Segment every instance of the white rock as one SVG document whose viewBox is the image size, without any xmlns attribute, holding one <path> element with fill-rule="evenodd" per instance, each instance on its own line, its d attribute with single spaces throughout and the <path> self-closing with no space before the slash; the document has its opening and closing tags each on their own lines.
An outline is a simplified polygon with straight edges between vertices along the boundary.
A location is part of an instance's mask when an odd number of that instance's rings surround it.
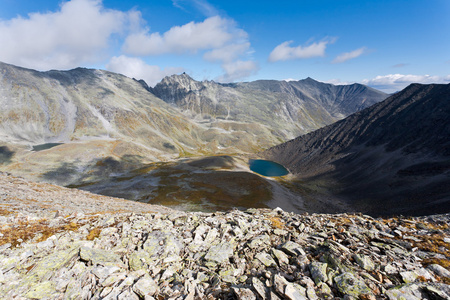
<svg viewBox="0 0 450 300">
<path fill-rule="evenodd" d="M 233 290 L 239 300 L 256 300 L 256 296 L 254 294 L 250 289 L 244 288 L 239 288 L 233 287 Z"/>
<path fill-rule="evenodd" d="M 252 283 L 253 287 L 257 292 L 262 299 L 265 300 L 266 298 L 266 289 L 264 285 L 258 278 L 254 277 L 252 279 Z"/>
<path fill-rule="evenodd" d="M 445 277 L 450 278 L 450 271 L 449 271 L 443 267 L 437 264 L 432 264 L 427 267 L 427 268 L 432 271 L 437 275 L 441 277 Z"/>
<path fill-rule="evenodd" d="M 120 270 L 120 268 L 115 266 L 109 266 L 107 267 L 99 266 L 90 271 L 95 275 L 100 279 L 102 279 Z"/>
<path fill-rule="evenodd" d="M 289 282 L 286 286 L 285 291 L 284 293 L 287 298 L 291 300 L 307 300 L 307 299 L 294 284 L 290 283 Z"/>
<path fill-rule="evenodd" d="M 151 296 L 155 295 L 158 291 L 159 290 L 158 286 L 154 280 L 147 274 L 146 274 L 134 284 L 133 289 L 133 291 L 142 297 Z"/>
<path fill-rule="evenodd" d="M 120 294 L 117 299 L 120 300 L 139 300 L 139 297 L 132 291 L 126 290 Z"/>
<path fill-rule="evenodd" d="M 37 247 L 41 249 L 50 248 L 54 247 L 54 244 L 53 239 L 48 239 L 44 241 L 36 244 Z"/>
</svg>

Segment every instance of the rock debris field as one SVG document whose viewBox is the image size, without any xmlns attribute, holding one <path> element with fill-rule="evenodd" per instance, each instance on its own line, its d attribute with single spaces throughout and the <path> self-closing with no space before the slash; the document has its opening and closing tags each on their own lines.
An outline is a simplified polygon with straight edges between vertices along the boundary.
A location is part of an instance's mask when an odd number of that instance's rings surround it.
<svg viewBox="0 0 450 300">
<path fill-rule="evenodd" d="M 111 197 L 111 203 L 124 203 L 120 211 L 107 212 L 94 210 L 96 200 L 106 202 L 107 198 L 54 186 L 34 183 L 0 174 L 0 295 L 4 299 L 312 299 L 450 299 L 450 258 L 449 214 L 416 218 L 399 217 L 383 219 L 359 214 L 296 214 L 277 209 L 257 209 L 211 213 L 189 213 L 148 206 L 148 211 L 129 212 L 133 207 Z M 72 201 L 67 209 L 54 209 L 64 194 L 70 195 L 66 201 Z M 45 207 L 37 205 L 44 197 L 47 201 Z M 83 207 L 76 208 L 75 204 L 82 199 Z"/>
</svg>

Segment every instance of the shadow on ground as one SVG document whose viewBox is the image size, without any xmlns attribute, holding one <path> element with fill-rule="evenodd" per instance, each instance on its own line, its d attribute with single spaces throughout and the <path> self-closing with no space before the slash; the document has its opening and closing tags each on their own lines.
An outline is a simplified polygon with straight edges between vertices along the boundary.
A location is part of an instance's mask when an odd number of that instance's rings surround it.
<svg viewBox="0 0 450 300">
<path fill-rule="evenodd" d="M 11 162 L 11 160 L 15 153 L 14 151 L 10 150 L 8 146 L 0 146 L 0 164 L 10 164 Z"/>
<path fill-rule="evenodd" d="M 272 198 L 271 185 L 263 178 L 252 173 L 237 170 L 234 158 L 229 156 L 219 156 L 196 159 L 185 159 L 173 162 L 143 163 L 143 158 L 135 155 L 125 155 L 119 159 L 110 157 L 91 162 L 82 168 L 77 161 L 64 163 L 43 175 L 46 181 L 99 194 L 154 204 L 158 204 L 186 211 L 207 211 L 228 210 L 235 208 L 268 207 L 264 204 Z"/>
<path fill-rule="evenodd" d="M 141 167 L 143 158 L 137 155 L 125 155 L 119 159 L 113 157 L 109 157 L 92 161 L 86 164 L 84 164 L 77 160 L 70 162 L 63 162 L 58 166 L 44 173 L 42 177 L 45 181 L 69 187 L 74 186 L 87 184 L 104 180 L 115 174 L 122 174 Z"/>
</svg>

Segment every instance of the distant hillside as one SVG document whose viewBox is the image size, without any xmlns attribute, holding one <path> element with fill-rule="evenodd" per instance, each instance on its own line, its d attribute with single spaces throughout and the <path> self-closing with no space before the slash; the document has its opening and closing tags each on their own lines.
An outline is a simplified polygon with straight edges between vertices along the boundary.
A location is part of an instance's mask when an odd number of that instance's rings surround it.
<svg viewBox="0 0 450 300">
<path fill-rule="evenodd" d="M 151 90 L 157 96 L 167 102 L 175 105 L 183 110 L 186 115 L 194 117 L 200 120 L 212 120 L 217 124 L 225 124 L 230 121 L 263 124 L 269 127 L 275 135 L 284 140 L 303 134 L 332 123 L 362 109 L 370 106 L 385 99 L 387 94 L 359 84 L 337 86 L 316 81 L 310 78 L 298 81 L 290 81 L 260 80 L 252 82 L 228 84 L 220 84 L 213 81 L 195 81 L 186 74 L 167 76 Z"/>
<path fill-rule="evenodd" d="M 191 132 L 197 128 L 176 110 L 144 89 L 140 83 L 122 75 L 105 71 L 80 68 L 68 71 L 58 71 L 40 72 L 0 63 L 0 104 L 2 108 L 0 112 L 0 141 L 32 145 L 53 142 L 63 143 L 88 138 L 106 138 L 127 140 L 136 144 L 141 144 L 160 152 L 170 150 L 164 144 L 184 143 L 188 146 L 195 147 L 197 138 Z"/>
<path fill-rule="evenodd" d="M 358 210 L 378 214 L 415 214 L 444 213 L 450 211 L 450 85 L 425 85 L 413 84 L 382 102 L 350 116 L 343 120 L 269 149 L 263 155 L 284 165 L 306 184 L 326 187 L 336 196 L 349 200 Z"/>
</svg>

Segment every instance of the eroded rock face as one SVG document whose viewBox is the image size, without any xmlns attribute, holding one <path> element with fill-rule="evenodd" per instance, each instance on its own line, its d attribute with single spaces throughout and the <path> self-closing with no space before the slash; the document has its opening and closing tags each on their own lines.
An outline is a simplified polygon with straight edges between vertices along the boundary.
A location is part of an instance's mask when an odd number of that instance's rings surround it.
<svg viewBox="0 0 450 300">
<path fill-rule="evenodd" d="M 262 80 L 232 84 L 222 84 L 211 81 L 197 81 L 185 74 L 166 77 L 150 91 L 166 102 L 177 106 L 187 115 L 206 121 L 213 120 L 216 125 L 227 127 L 233 127 L 227 122 L 251 123 L 264 124 L 270 127 L 279 136 L 290 138 L 296 135 L 305 133 L 336 121 L 342 118 L 385 99 L 388 95 L 360 84 L 338 86 L 316 81 L 310 78 L 297 81 L 290 81 Z"/>
<path fill-rule="evenodd" d="M 3 298 L 62 299 L 197 299 L 205 297 L 212 299 L 233 297 L 240 299 L 450 299 L 449 270 L 441 266 L 448 263 L 450 245 L 448 245 L 450 216 L 446 215 L 424 218 L 411 218 L 375 219 L 369 216 L 340 214 L 330 215 L 300 215 L 283 211 L 250 209 L 246 211 L 234 211 L 210 214 L 177 212 L 167 213 L 129 213 L 57 216 L 50 220 L 44 220 L 29 214 L 1 216 L 0 263 L 0 294 Z M 47 224 L 39 229 L 42 233 L 18 236 L 13 235 L 25 229 L 33 230 L 38 224 Z M 42 235 L 52 228 L 56 230 L 49 236 Z"/>
</svg>

